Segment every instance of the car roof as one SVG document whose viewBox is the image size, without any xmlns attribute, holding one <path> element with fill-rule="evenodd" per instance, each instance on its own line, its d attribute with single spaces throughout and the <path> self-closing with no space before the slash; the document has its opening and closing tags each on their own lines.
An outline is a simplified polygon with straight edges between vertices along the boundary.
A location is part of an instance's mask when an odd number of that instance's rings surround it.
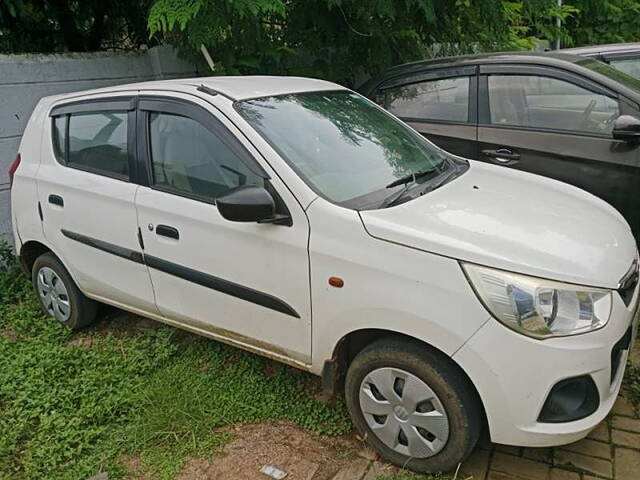
<svg viewBox="0 0 640 480">
<path fill-rule="evenodd" d="M 211 76 L 203 77 L 150 81 L 114 86 L 81 92 L 84 95 L 136 90 L 167 90 L 196 93 L 198 87 L 205 87 L 203 95 L 218 93 L 235 101 L 240 100 L 293 93 L 334 90 L 347 90 L 346 88 L 331 82 L 318 79 L 283 76 Z M 79 92 L 73 92 L 77 96 Z"/>
<path fill-rule="evenodd" d="M 433 68 L 460 67 L 459 66 L 499 63 L 523 63 L 556 65 L 564 62 L 575 63 L 585 60 L 579 56 L 566 53 L 548 52 L 542 52 L 520 51 L 518 52 L 505 52 L 478 54 L 446 57 L 418 61 L 395 66 L 384 71 L 382 75 L 386 78 L 405 75 L 411 73 Z"/>
<path fill-rule="evenodd" d="M 563 49 L 559 50 L 559 52 L 567 53 L 575 55 L 582 55 L 586 56 L 610 53 L 620 53 L 625 52 L 640 51 L 640 43 L 618 43 L 616 44 L 610 44 L 587 46 Z"/>
<path fill-rule="evenodd" d="M 633 89 L 621 83 L 586 66 L 588 62 L 595 62 L 599 63 L 596 59 L 588 58 L 561 51 L 535 52 L 528 51 L 520 52 L 505 52 L 482 54 L 447 57 L 419 61 L 391 67 L 369 80 L 357 89 L 365 96 L 371 96 L 375 89 L 388 81 L 422 73 L 434 69 L 460 68 L 467 66 L 474 66 L 492 64 L 511 64 L 554 67 L 579 75 L 597 82 L 638 102 L 640 98 L 640 89 Z"/>
</svg>

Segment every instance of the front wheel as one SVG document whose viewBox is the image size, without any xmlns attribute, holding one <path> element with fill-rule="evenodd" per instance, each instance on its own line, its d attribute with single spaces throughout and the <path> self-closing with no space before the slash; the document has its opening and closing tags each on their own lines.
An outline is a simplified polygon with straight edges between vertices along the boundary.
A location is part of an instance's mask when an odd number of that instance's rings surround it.
<svg viewBox="0 0 640 480">
<path fill-rule="evenodd" d="M 352 419 L 357 428 L 365 437 L 368 443 L 386 459 L 399 466 L 422 472 L 448 471 L 453 469 L 470 454 L 478 440 L 482 424 L 482 413 L 476 394 L 463 374 L 448 357 L 421 344 L 401 339 L 384 339 L 373 343 L 360 352 L 348 368 L 345 386 L 346 403 Z"/>
<path fill-rule="evenodd" d="M 97 306 L 96 302 L 87 298 L 80 291 L 64 266 L 53 253 L 49 252 L 38 257 L 34 263 L 32 271 L 32 281 L 43 312 L 71 329 L 78 329 L 88 325 L 94 321 L 97 311 Z"/>
</svg>

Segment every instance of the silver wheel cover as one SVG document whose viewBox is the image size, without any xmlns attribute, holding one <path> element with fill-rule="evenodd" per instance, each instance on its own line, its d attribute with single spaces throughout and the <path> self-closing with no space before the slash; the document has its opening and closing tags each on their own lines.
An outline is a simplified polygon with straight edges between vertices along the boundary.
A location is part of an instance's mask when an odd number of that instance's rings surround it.
<svg viewBox="0 0 640 480">
<path fill-rule="evenodd" d="M 449 422 L 445 409 L 434 391 L 417 376 L 397 368 L 381 368 L 372 371 L 365 377 L 360 387 L 359 396 L 360 407 L 366 422 L 376 437 L 388 447 L 401 454 L 414 458 L 425 458 L 433 456 L 442 450 L 446 444 L 449 436 Z"/>
<path fill-rule="evenodd" d="M 62 279 L 58 276 L 54 270 L 48 267 L 42 267 L 37 274 L 37 290 L 47 313 L 61 322 L 67 321 L 71 314 L 71 306 L 67 290 Z"/>
</svg>

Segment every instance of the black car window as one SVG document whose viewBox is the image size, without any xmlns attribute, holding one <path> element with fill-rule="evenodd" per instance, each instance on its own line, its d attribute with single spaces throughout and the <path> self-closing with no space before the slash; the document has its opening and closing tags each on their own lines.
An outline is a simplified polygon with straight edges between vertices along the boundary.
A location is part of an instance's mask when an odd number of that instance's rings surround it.
<svg viewBox="0 0 640 480">
<path fill-rule="evenodd" d="M 165 113 L 151 113 L 149 117 L 149 130 L 153 185 L 191 197 L 211 202 L 218 196 L 233 188 L 245 185 L 264 186 L 264 178 L 249 169 L 236 152 L 211 131 L 195 120 L 184 116 Z"/>
<path fill-rule="evenodd" d="M 97 111 L 95 112 L 80 112 L 54 118 L 53 141 L 55 154 L 59 161 L 64 160 L 68 166 L 119 179 L 128 179 L 127 128 L 127 112 L 117 111 Z"/>
<path fill-rule="evenodd" d="M 385 107 L 396 116 L 403 118 L 463 122 L 467 122 L 469 114 L 468 110 L 469 104 L 469 76 L 464 76 L 425 81 L 391 88 L 385 90 L 386 94 Z"/>
<path fill-rule="evenodd" d="M 609 63 L 613 67 L 635 78 L 640 79 L 640 57 L 633 58 L 629 58 L 611 59 Z"/>
<path fill-rule="evenodd" d="M 618 103 L 615 99 L 591 91 L 566 81 L 550 77 L 531 75 L 490 75 L 488 79 L 490 117 L 491 124 L 498 125 L 572 131 L 599 134 L 610 134 L 613 127 L 613 120 L 620 114 Z"/>
</svg>

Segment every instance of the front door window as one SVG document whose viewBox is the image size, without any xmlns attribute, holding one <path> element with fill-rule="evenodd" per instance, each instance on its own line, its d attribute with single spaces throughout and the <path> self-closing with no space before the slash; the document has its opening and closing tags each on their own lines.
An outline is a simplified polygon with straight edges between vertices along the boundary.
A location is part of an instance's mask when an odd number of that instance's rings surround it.
<svg viewBox="0 0 640 480">
<path fill-rule="evenodd" d="M 607 96 L 593 92 L 569 82 L 550 77 L 533 75 L 490 75 L 488 79 L 490 118 L 491 124 L 539 129 L 560 130 L 585 133 L 610 135 L 612 131 L 613 121 L 620 113 L 617 101 Z"/>
</svg>

